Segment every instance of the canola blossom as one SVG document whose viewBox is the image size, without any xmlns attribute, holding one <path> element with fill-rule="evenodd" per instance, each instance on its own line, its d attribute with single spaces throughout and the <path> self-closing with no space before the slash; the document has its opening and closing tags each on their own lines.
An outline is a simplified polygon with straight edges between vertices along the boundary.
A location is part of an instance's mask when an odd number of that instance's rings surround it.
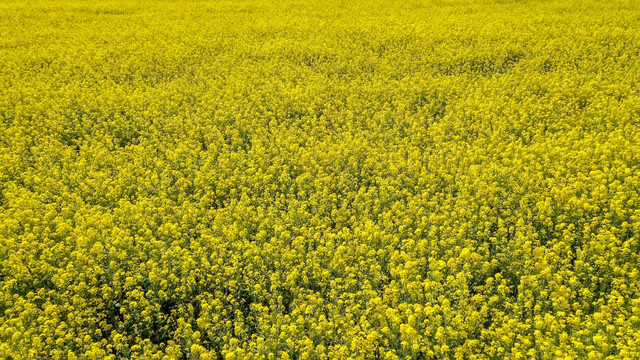
<svg viewBox="0 0 640 360">
<path fill-rule="evenodd" d="M 629 0 L 404 0 L 237 0 L 177 1 L 167 0 L 0 0 L 0 359 L 269 359 L 640 359 L 640 2 Z"/>
</svg>

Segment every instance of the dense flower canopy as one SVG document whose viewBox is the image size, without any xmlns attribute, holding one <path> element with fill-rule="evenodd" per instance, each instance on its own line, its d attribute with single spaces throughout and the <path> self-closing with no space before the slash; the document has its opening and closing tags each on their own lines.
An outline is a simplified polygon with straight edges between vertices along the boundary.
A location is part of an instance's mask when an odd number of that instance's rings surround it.
<svg viewBox="0 0 640 360">
<path fill-rule="evenodd" d="M 217 1 L 0 0 L 0 359 L 640 359 L 640 5 L 637 1 L 535 0 Z"/>
</svg>

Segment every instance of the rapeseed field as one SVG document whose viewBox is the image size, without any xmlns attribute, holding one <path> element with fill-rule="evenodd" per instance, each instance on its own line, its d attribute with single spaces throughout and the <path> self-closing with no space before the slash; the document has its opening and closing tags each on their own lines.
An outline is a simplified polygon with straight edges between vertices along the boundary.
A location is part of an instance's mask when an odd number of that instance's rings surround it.
<svg viewBox="0 0 640 360">
<path fill-rule="evenodd" d="M 123 1 L 97 0 L 0 0 L 0 359 L 388 359 L 640 359 L 640 1 L 299 0 Z"/>
</svg>

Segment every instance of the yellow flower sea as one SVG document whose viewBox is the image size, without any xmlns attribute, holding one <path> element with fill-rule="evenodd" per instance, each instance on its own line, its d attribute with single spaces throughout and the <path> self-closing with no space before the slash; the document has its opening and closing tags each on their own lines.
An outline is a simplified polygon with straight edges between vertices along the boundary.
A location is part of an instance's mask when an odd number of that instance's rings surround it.
<svg viewBox="0 0 640 360">
<path fill-rule="evenodd" d="M 633 0 L 352 0 L 0 0 L 0 359 L 24 360 L 37 359 L 243 359 L 640 359 L 640 2 Z"/>
</svg>

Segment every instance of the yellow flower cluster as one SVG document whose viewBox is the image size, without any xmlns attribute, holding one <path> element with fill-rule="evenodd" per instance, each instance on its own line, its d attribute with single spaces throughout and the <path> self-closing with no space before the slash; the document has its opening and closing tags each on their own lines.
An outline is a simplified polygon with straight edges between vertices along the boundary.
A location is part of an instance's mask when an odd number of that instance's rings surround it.
<svg viewBox="0 0 640 360">
<path fill-rule="evenodd" d="M 402 1 L 232 0 L 208 1 L 0 0 L 0 359 L 471 359 L 640 359 L 640 2 L 576 0 L 418 0 Z"/>
</svg>

